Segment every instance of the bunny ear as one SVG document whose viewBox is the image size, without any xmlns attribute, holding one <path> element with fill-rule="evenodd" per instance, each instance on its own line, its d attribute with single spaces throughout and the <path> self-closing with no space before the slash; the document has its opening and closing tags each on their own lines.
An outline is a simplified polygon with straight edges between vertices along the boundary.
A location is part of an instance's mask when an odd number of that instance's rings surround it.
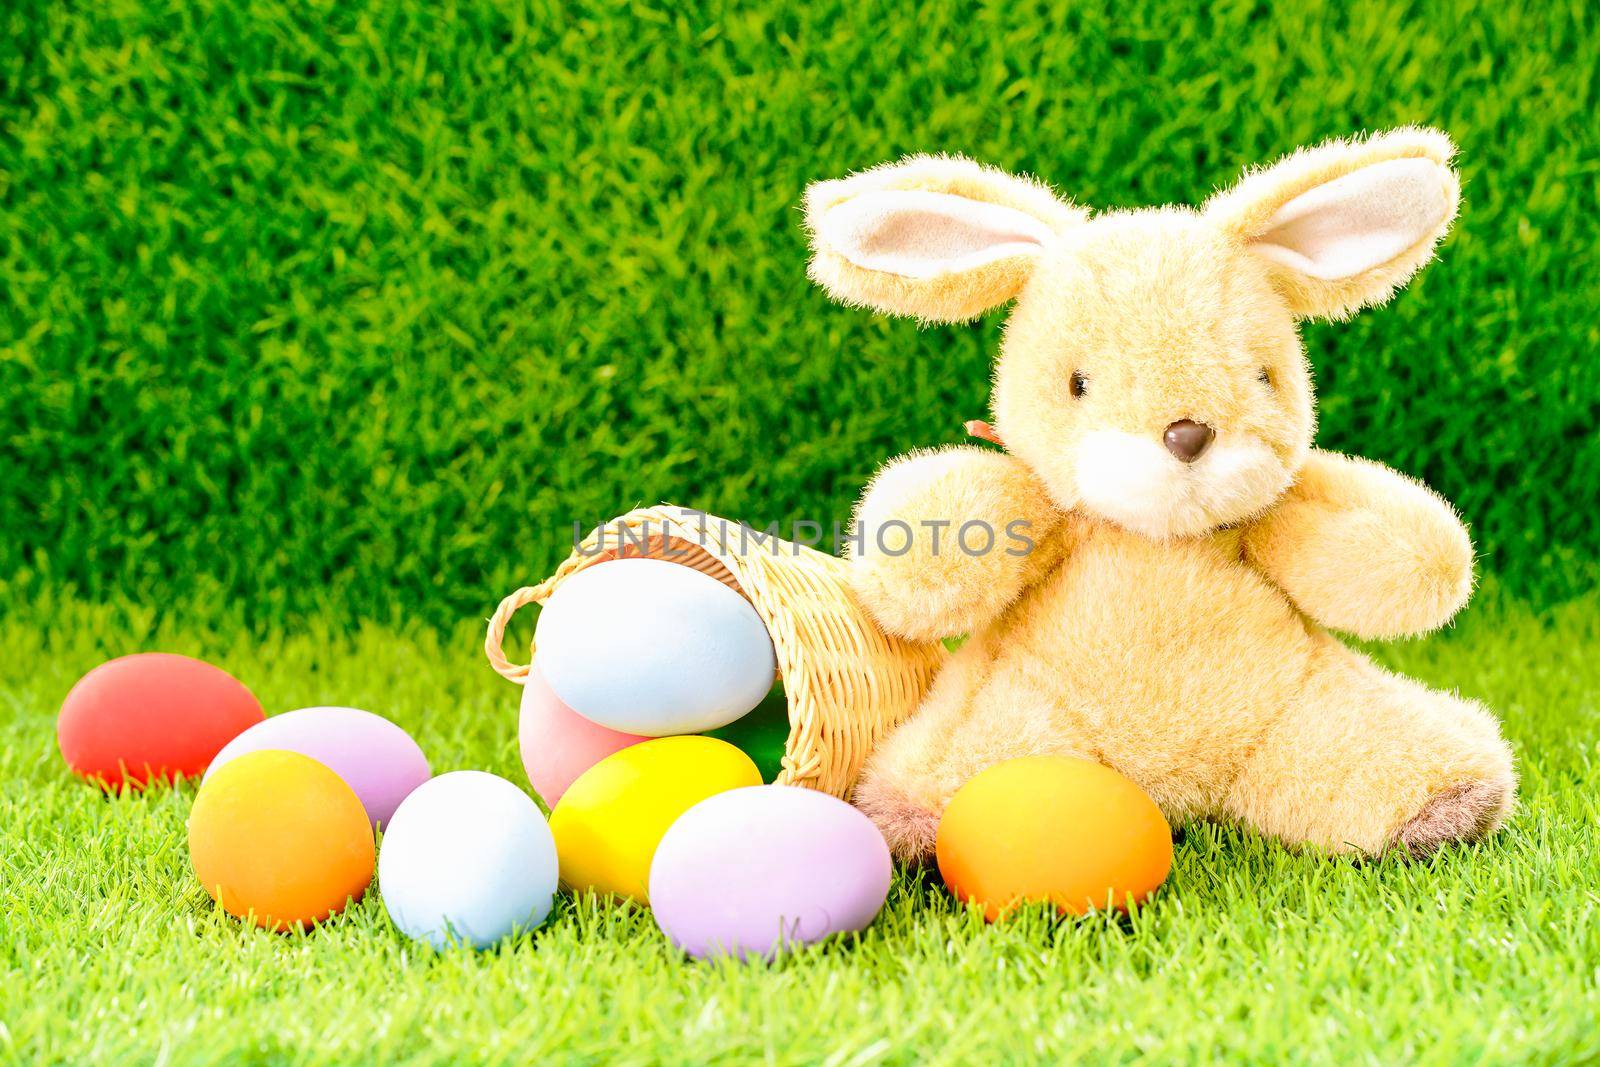
<svg viewBox="0 0 1600 1067">
<path fill-rule="evenodd" d="M 1205 206 L 1205 216 L 1244 240 L 1250 250 L 1267 262 L 1297 315 L 1343 318 L 1364 306 L 1385 301 L 1433 256 L 1434 249 L 1456 215 L 1460 182 L 1449 164 L 1454 148 L 1444 134 L 1426 129 L 1401 129 L 1360 142 L 1334 141 L 1298 152 L 1267 169 L 1248 175 L 1234 188 L 1215 197 Z"/>
<path fill-rule="evenodd" d="M 813 248 L 810 277 L 839 301 L 930 321 L 952 322 L 970 319 L 1013 298 L 1026 281 L 1040 252 L 1064 229 L 1084 222 L 1087 214 L 1057 199 L 1045 186 L 961 158 L 917 156 L 840 180 L 816 183 L 806 191 L 806 220 Z"/>
</svg>

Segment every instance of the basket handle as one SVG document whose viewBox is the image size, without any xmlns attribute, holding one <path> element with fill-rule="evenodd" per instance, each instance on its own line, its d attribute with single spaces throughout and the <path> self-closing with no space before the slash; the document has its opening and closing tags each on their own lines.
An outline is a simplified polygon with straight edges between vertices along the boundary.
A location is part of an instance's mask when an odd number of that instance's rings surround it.
<svg viewBox="0 0 1600 1067">
<path fill-rule="evenodd" d="M 549 596 L 553 581 L 546 581 L 538 585 L 519 588 L 502 600 L 489 620 L 484 649 L 490 664 L 500 675 L 517 684 L 525 684 L 531 665 L 531 659 L 529 664 L 513 664 L 506 657 L 503 646 L 506 628 L 515 612 L 531 603 L 542 602 Z"/>
<path fill-rule="evenodd" d="M 630 556 L 626 545 L 605 549 L 605 533 L 608 528 L 642 526 L 647 533 L 651 522 L 663 523 L 663 528 L 684 520 L 664 505 L 660 508 L 638 509 L 593 530 L 548 579 L 536 585 L 519 588 L 502 600 L 488 621 L 484 650 L 488 661 L 495 671 L 516 684 L 525 684 L 531 668 L 531 645 L 529 664 L 513 664 L 507 658 L 503 647 L 505 631 L 513 615 L 528 604 L 545 602 L 559 584 L 572 574 L 596 562 Z M 701 527 L 701 537 L 707 536 L 705 528 Z"/>
</svg>

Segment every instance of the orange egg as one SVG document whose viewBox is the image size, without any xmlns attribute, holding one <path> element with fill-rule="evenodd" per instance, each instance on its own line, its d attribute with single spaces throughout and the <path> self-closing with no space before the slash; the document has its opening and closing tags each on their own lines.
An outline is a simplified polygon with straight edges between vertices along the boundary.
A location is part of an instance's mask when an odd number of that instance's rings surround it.
<svg viewBox="0 0 1600 1067">
<path fill-rule="evenodd" d="M 996 764 L 972 778 L 951 799 L 938 829 L 936 851 L 939 869 L 949 889 L 960 899 L 978 902 L 991 922 L 1023 902 L 1050 902 L 1066 912 L 1081 914 L 1093 907 L 1126 909 L 1129 902 L 1140 903 L 1167 878 L 1173 855 L 1170 827 L 1153 800 L 1128 778 L 1092 761 L 1053 756 L 1015 759 Z"/>
<path fill-rule="evenodd" d="M 263 750 L 243 755 L 216 770 L 206 781 L 195 800 L 188 823 L 192 866 L 202 885 L 231 914 L 274 929 L 318 922 L 361 897 L 374 874 L 375 850 L 372 825 L 358 796 L 334 771 L 305 755 L 279 750 Z"/>
</svg>

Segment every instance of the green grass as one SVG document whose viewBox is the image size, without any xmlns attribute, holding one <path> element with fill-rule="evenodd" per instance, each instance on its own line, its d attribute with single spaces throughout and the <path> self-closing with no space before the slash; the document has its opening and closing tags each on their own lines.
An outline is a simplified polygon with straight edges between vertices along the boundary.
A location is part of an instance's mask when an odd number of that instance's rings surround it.
<svg viewBox="0 0 1600 1067">
<path fill-rule="evenodd" d="M 312 626 L 253 638 L 238 618 L 218 623 L 46 598 L 0 621 L 0 1058 L 18 1062 L 738 1062 L 805 1063 L 1245 1060 L 1344 1063 L 1574 1062 L 1600 1056 L 1600 914 L 1596 742 L 1600 725 L 1600 596 L 1537 613 L 1493 591 L 1446 636 L 1380 649 L 1385 662 L 1488 701 L 1503 715 L 1522 762 L 1522 809 L 1493 841 L 1418 865 L 1297 856 L 1245 833 L 1207 825 L 1185 826 L 1169 885 L 1131 920 L 1058 920 L 1035 910 L 994 928 L 952 904 L 932 876 L 899 876 L 883 916 L 859 941 L 829 944 L 772 965 L 694 964 L 678 957 L 641 911 L 564 900 L 547 927 L 481 956 L 408 944 L 388 923 L 377 895 L 305 937 L 248 930 L 216 911 L 189 871 L 184 829 L 191 788 L 108 798 L 67 775 L 54 746 L 53 715 L 78 674 L 111 654 L 158 648 L 207 655 L 248 681 L 271 710 L 332 701 L 383 711 L 415 732 L 438 771 L 477 766 L 522 781 L 515 754 L 515 691 L 481 664 L 475 626 L 446 632 Z"/>
<path fill-rule="evenodd" d="M 961 3 L 901 7 L 855 0 L 654 6 L 639 0 L 95 0 L 10 0 L 0 23 L 0 577 L 155 602 L 242 599 L 259 619 L 343 610 L 450 625 L 549 570 L 564 553 L 570 527 L 663 499 L 754 521 L 840 518 L 877 463 L 905 449 L 958 439 L 963 420 L 983 416 L 999 322 L 930 331 L 833 306 L 805 281 L 797 204 L 806 183 L 913 151 L 952 150 L 1043 175 L 1086 204 L 1115 207 L 1197 200 L 1248 166 L 1328 135 L 1411 122 L 1439 124 L 1460 142 L 1467 206 L 1439 262 L 1389 308 L 1307 333 L 1322 396 L 1322 444 L 1382 459 L 1429 480 L 1462 507 L 1495 571 L 1542 597 L 1571 592 L 1600 553 L 1600 526 L 1578 502 L 1600 496 L 1600 122 L 1600 19 L 1585 1 Z"/>
<path fill-rule="evenodd" d="M 1600 497 L 1600 24 L 1590 3 L 1481 0 L 957 3 L 898 8 L 871 0 L 653 6 L 640 0 L 12 0 L 0 9 L 0 839 L 0 1056 L 15 1061 L 737 1061 L 805 1062 L 1238 1059 L 1438 1063 L 1600 1059 L 1595 772 L 1600 721 L 1600 527 L 1588 502 Z M 952 150 L 1046 177 L 1084 203 L 1111 208 L 1196 200 L 1251 165 L 1325 136 L 1410 122 L 1440 125 L 1460 143 L 1466 210 L 1439 263 L 1388 308 L 1306 332 L 1322 398 L 1321 444 L 1383 460 L 1428 480 L 1459 504 L 1501 585 L 1447 636 L 1380 650 L 1385 660 L 1495 705 L 1523 760 L 1524 808 L 1494 842 L 1419 866 L 1301 858 L 1232 829 L 1187 826 L 1170 886 L 1132 921 L 1057 921 L 1037 912 L 992 929 L 951 904 L 933 878 L 905 875 L 871 932 L 767 967 L 686 964 L 639 912 L 564 903 L 549 927 L 491 954 L 435 954 L 397 937 L 376 896 L 306 938 L 247 931 L 214 911 L 188 871 L 183 825 L 191 788 L 109 798 L 68 778 L 53 747 L 52 715 L 73 679 L 106 656 L 153 647 L 207 655 L 246 678 L 272 710 L 333 701 L 372 707 L 412 728 L 440 770 L 481 766 L 517 780 L 514 691 L 480 663 L 476 621 L 510 588 L 545 575 L 566 552 L 571 527 L 663 499 L 757 522 L 840 519 L 876 464 L 899 451 L 958 439 L 962 420 L 983 415 L 1000 320 L 927 331 L 831 305 L 806 283 L 796 204 L 806 183 L 913 151 Z"/>
</svg>

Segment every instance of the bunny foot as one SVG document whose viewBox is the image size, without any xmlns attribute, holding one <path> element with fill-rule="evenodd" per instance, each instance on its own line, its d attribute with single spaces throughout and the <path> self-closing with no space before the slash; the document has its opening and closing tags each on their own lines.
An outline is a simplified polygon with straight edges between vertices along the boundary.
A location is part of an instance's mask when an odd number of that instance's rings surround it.
<svg viewBox="0 0 1600 1067">
<path fill-rule="evenodd" d="M 1404 824 L 1395 834 L 1394 845 L 1416 859 L 1426 858 L 1448 843 L 1467 843 L 1483 839 L 1500 824 L 1510 806 L 1514 784 L 1509 777 L 1503 780 L 1483 779 L 1467 782 L 1431 796 L 1419 812 Z"/>
<path fill-rule="evenodd" d="M 854 804 L 873 821 L 883 835 L 895 860 L 919 864 L 934 854 L 941 813 L 911 797 L 879 775 L 869 775 L 858 786 L 854 795 Z"/>
</svg>

